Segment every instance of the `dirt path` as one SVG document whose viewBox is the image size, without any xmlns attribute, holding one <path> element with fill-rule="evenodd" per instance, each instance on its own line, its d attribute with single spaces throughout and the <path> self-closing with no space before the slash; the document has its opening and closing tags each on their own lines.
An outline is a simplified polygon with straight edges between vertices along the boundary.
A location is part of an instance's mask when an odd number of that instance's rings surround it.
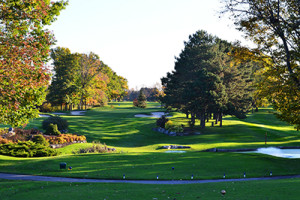
<svg viewBox="0 0 300 200">
<path fill-rule="evenodd" d="M 16 174 L 0 173 L 0 179 L 18 180 L 37 181 L 61 182 L 76 182 L 97 183 L 95 182 L 102 183 L 125 183 L 146 184 L 192 184 L 203 183 L 224 182 L 229 182 L 246 181 L 267 180 L 287 179 L 294 178 L 300 178 L 300 175 L 282 176 L 264 177 L 256 178 L 252 178 L 230 179 L 223 179 L 201 180 L 118 180 L 96 179 L 88 179 L 72 178 L 58 177 L 40 176 L 28 175 Z"/>
</svg>

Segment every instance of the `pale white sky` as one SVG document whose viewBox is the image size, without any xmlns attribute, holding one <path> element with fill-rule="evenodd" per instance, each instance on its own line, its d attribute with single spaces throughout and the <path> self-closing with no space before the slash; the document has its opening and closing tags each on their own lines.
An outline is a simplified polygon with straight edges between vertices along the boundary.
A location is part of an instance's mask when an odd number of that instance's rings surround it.
<svg viewBox="0 0 300 200">
<path fill-rule="evenodd" d="M 152 86 L 170 71 L 174 69 L 174 56 L 178 56 L 184 46 L 183 42 L 188 40 L 188 36 L 201 29 L 205 30 L 209 33 L 229 41 L 242 40 L 241 33 L 234 29 L 233 23 L 225 17 L 219 18 L 219 11 L 222 9 L 220 0 L 69 0 L 69 4 L 54 23 L 48 28 L 54 32 L 57 42 L 57 46 L 65 47 L 69 48 L 72 52 L 87 53 L 91 51 L 99 55 L 101 60 L 113 69 L 119 75 L 123 76 L 128 80 L 129 88 L 134 88 L 144 86 Z"/>
</svg>

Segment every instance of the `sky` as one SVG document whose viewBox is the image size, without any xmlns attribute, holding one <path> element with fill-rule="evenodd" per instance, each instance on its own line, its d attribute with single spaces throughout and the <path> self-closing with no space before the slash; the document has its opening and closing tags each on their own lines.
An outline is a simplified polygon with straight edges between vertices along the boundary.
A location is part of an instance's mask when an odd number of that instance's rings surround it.
<svg viewBox="0 0 300 200">
<path fill-rule="evenodd" d="M 119 75 L 125 77 L 128 81 L 129 88 L 139 89 L 141 87 L 151 87 L 160 82 L 161 78 L 174 69 L 175 55 L 177 58 L 184 47 L 184 41 L 188 41 L 188 37 L 199 30 L 205 30 L 209 33 L 223 39 L 230 41 L 242 40 L 242 45 L 244 40 L 241 32 L 236 31 L 232 21 L 225 16 L 220 16 L 219 12 L 222 10 L 222 3 L 218 0 L 69 0 L 69 5 L 61 13 L 56 20 L 48 29 L 52 30 L 57 41 L 56 46 L 65 47 L 70 49 L 72 53 L 86 53 L 93 52 L 99 55 L 101 60 Z"/>
</svg>

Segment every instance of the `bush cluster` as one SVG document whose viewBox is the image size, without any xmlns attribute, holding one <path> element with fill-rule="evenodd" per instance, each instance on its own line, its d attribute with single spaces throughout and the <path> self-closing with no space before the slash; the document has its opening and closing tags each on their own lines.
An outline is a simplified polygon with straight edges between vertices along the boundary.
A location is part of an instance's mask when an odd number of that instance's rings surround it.
<svg viewBox="0 0 300 200">
<path fill-rule="evenodd" d="M 61 134 L 61 133 L 58 129 L 57 124 L 53 124 L 51 123 L 46 127 L 46 131 L 45 134 L 48 135 L 56 135 L 57 136 Z"/>
<path fill-rule="evenodd" d="M 85 136 L 81 136 L 70 134 L 61 134 L 58 136 L 45 136 L 46 140 L 51 144 L 59 144 L 70 143 L 76 141 L 85 141 L 86 139 L 86 137 Z"/>
<path fill-rule="evenodd" d="M 1 136 L 0 138 L 0 144 L 6 144 L 12 141 L 10 141 L 10 140 L 2 138 Z"/>
<path fill-rule="evenodd" d="M 1 144 L 0 147 L 0 154 L 5 155 L 17 157 L 37 157 L 54 156 L 58 155 L 58 152 L 55 150 L 50 148 L 50 147 L 40 144 L 30 141 L 20 141 L 16 143 Z"/>
<path fill-rule="evenodd" d="M 133 101 L 133 105 L 134 107 L 138 107 L 139 103 L 137 99 L 134 99 Z"/>
<path fill-rule="evenodd" d="M 42 112 L 53 112 L 54 110 L 54 109 L 51 104 L 51 103 L 46 102 L 44 103 L 39 107 L 39 111 Z"/>
<path fill-rule="evenodd" d="M 57 125 L 57 127 L 58 131 L 62 133 L 66 133 L 68 129 L 68 124 L 66 120 L 58 116 L 51 116 L 47 118 L 42 122 L 42 128 L 47 131 L 47 130 L 50 125 L 50 124 Z"/>
<path fill-rule="evenodd" d="M 182 130 L 184 130 L 182 125 L 176 124 L 175 124 L 170 120 L 165 124 L 165 128 L 170 131 L 173 132 L 180 133 L 184 131 Z"/>
<path fill-rule="evenodd" d="M 115 151 L 114 147 L 113 149 L 107 147 L 105 143 L 104 145 L 100 143 L 94 143 L 92 147 L 85 148 L 81 148 L 78 152 L 72 152 L 76 154 L 77 153 L 81 154 L 82 153 L 103 153 Z"/>
<path fill-rule="evenodd" d="M 38 144 L 40 144 L 44 146 L 49 146 L 49 143 L 48 142 L 43 135 L 39 134 L 38 135 L 34 135 L 32 139 L 32 141 Z"/>
<path fill-rule="evenodd" d="M 36 129 L 27 129 L 15 128 L 14 131 L 15 134 L 9 135 L 11 134 L 7 134 L 8 132 L 8 130 L 7 129 L 5 134 L 3 134 L 2 135 L 3 138 L 3 135 L 5 135 L 5 139 L 6 139 L 11 142 L 14 143 L 18 142 L 19 141 L 25 141 L 29 140 L 31 136 L 36 134 L 40 134 L 40 131 Z"/>
<path fill-rule="evenodd" d="M 156 124 L 158 127 L 165 128 L 165 124 L 169 121 L 169 118 L 168 120 L 164 114 L 163 116 L 161 116 L 158 120 L 157 118 Z"/>
</svg>

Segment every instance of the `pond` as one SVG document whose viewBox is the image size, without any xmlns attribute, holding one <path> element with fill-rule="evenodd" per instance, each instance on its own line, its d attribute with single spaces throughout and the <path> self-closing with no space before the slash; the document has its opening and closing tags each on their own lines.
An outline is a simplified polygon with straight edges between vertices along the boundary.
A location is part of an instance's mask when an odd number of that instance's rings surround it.
<svg viewBox="0 0 300 200">
<path fill-rule="evenodd" d="M 258 153 L 265 154 L 278 157 L 287 158 L 300 158 L 300 149 L 282 149 L 273 147 L 270 147 L 266 148 L 260 148 L 255 151 L 251 151 L 243 152 L 244 153 Z"/>
<path fill-rule="evenodd" d="M 169 113 L 161 112 L 152 112 L 151 115 L 141 114 L 136 114 L 135 117 L 146 117 L 159 118 L 164 115 L 167 115 Z M 165 116 L 168 117 L 173 117 L 171 116 Z"/>
</svg>

